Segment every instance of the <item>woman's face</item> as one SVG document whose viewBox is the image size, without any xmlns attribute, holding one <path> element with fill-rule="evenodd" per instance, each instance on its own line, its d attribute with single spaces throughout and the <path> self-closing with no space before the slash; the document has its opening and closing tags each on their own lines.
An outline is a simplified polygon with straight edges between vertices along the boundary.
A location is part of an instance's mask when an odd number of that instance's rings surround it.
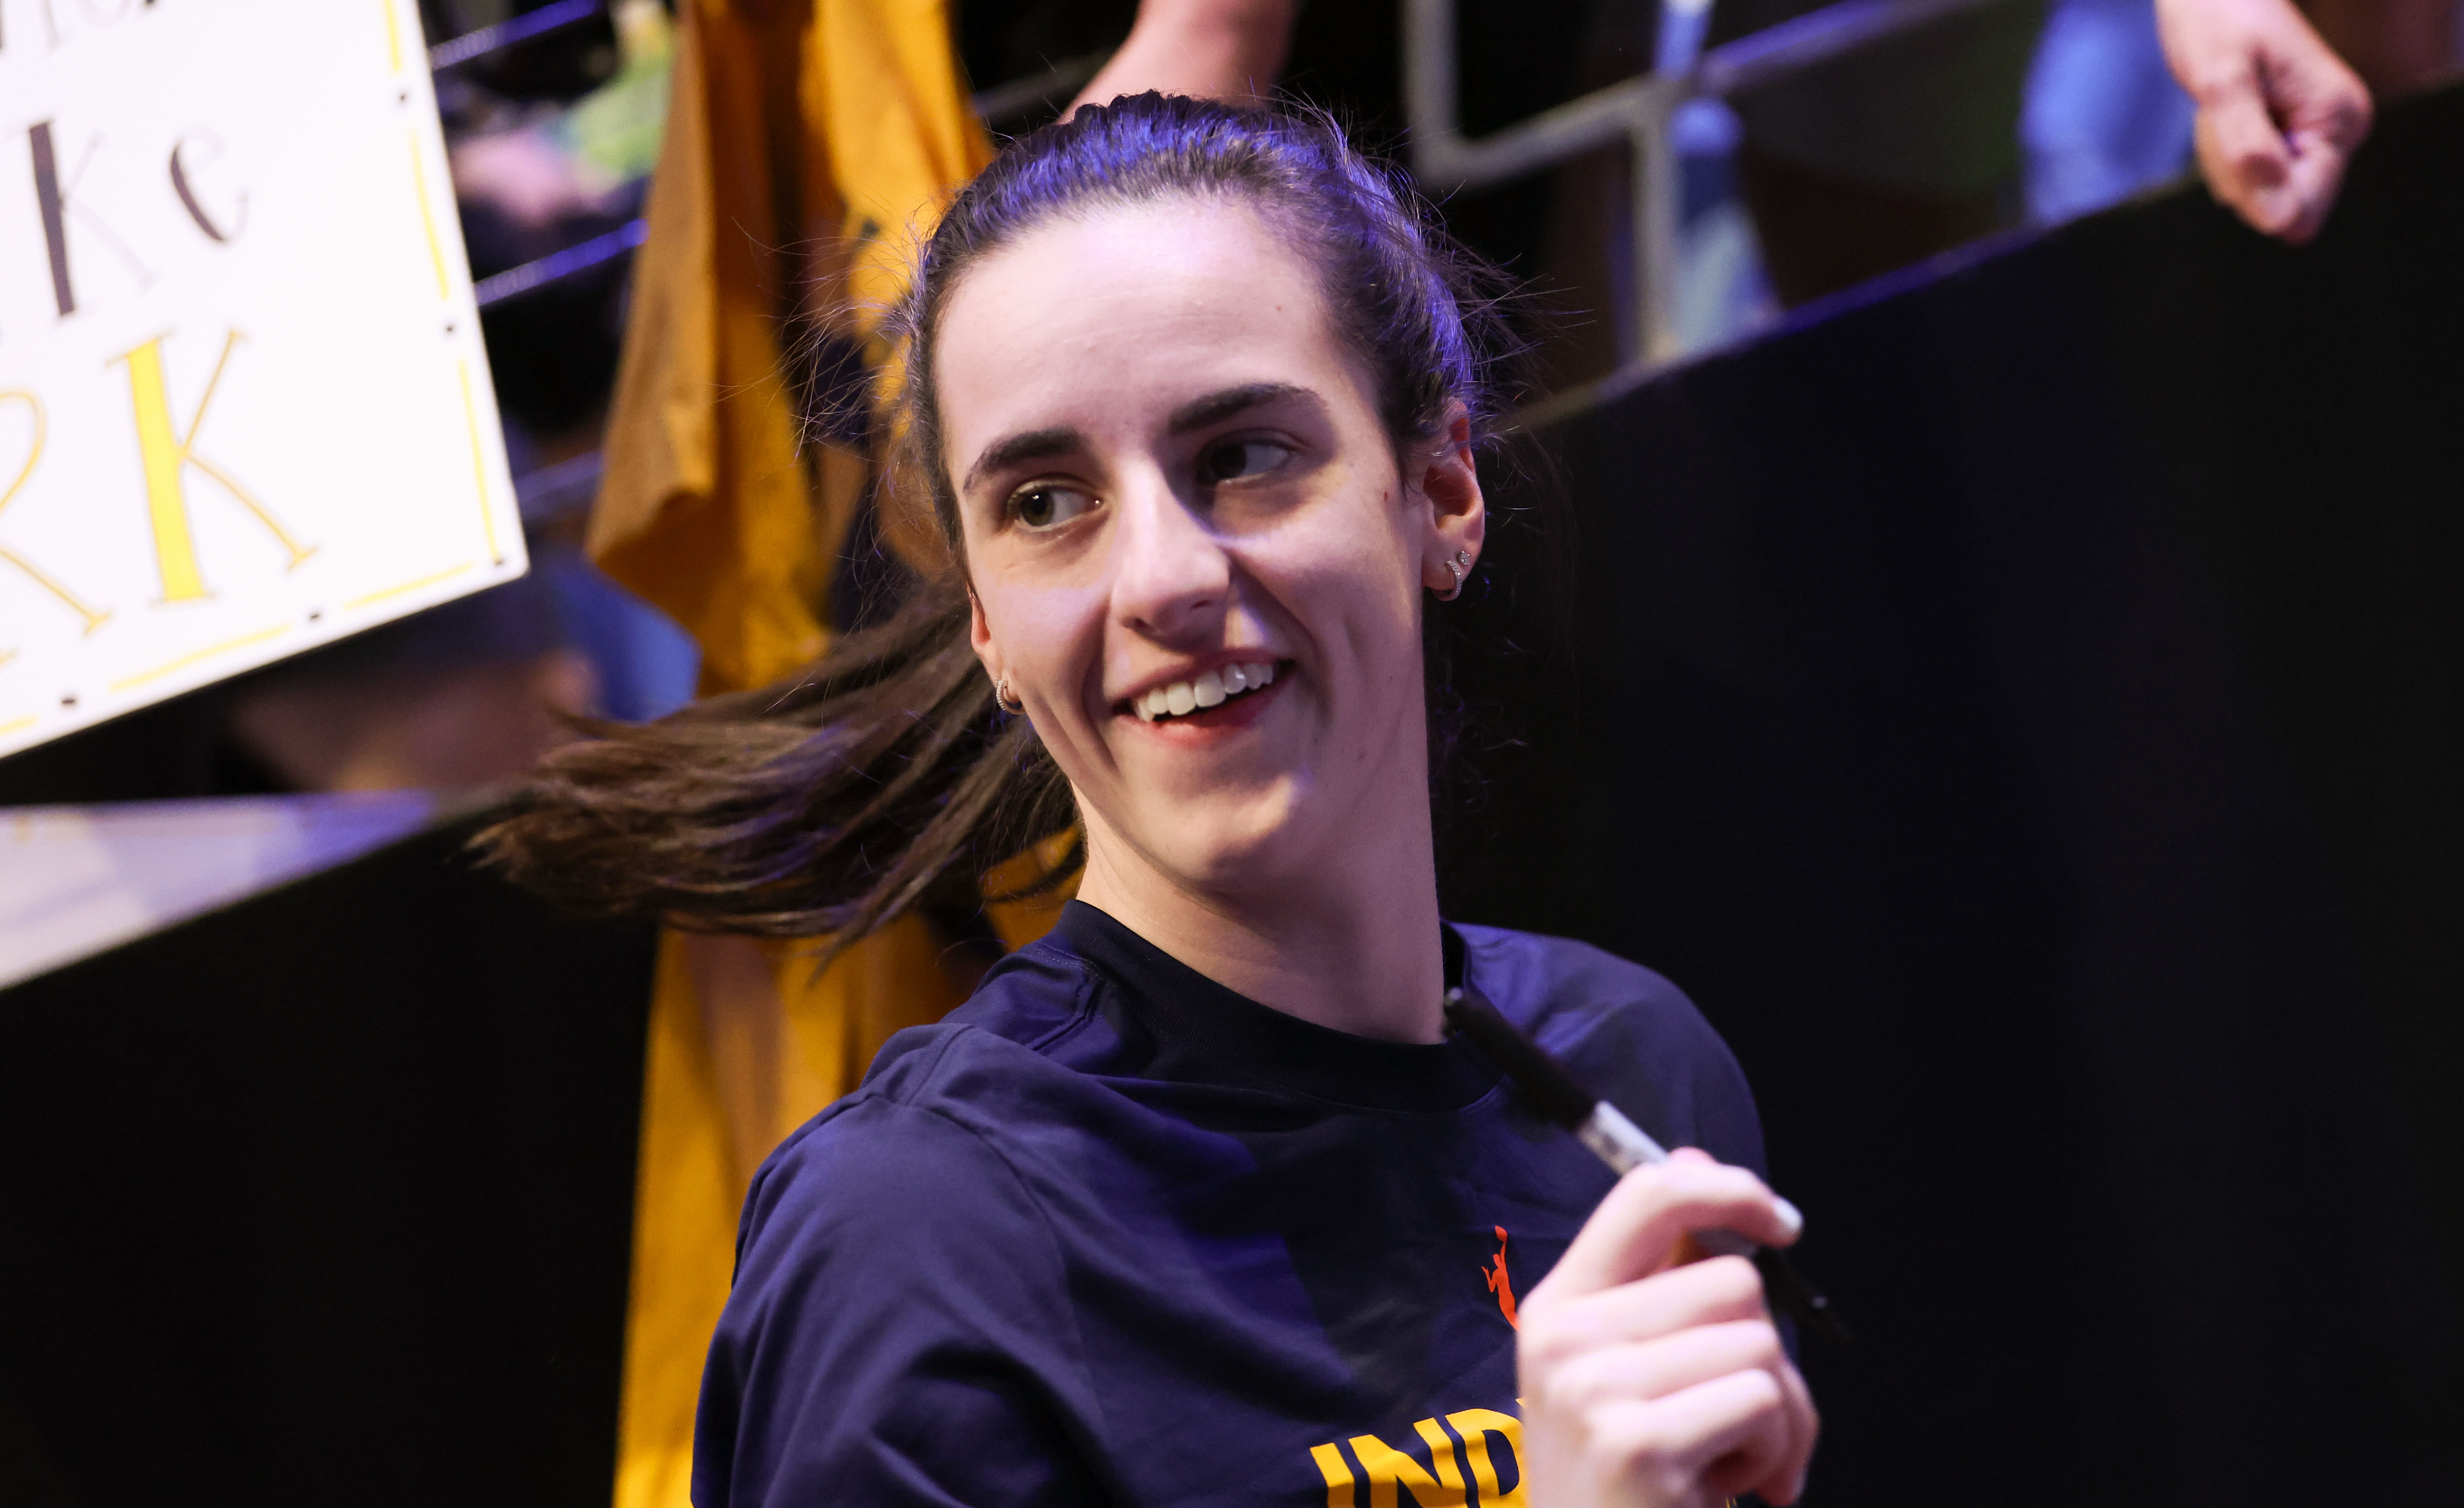
<svg viewBox="0 0 2464 1508">
<path fill-rule="evenodd" d="M 1448 557 L 1480 548 L 1485 515 L 1463 428 L 1399 457 L 1381 423 L 1368 368 L 1333 331 L 1313 268 L 1243 209 L 1178 199 L 1040 226 L 969 271 L 945 306 L 935 355 L 947 466 L 957 493 L 975 607 L 973 641 L 990 675 L 1006 681 L 1074 788 L 1090 835 L 1090 876 L 1144 874 L 1203 894 L 1292 899 L 1428 837 L 1425 717 L 1419 616 L 1424 589 L 1449 585 Z"/>
</svg>

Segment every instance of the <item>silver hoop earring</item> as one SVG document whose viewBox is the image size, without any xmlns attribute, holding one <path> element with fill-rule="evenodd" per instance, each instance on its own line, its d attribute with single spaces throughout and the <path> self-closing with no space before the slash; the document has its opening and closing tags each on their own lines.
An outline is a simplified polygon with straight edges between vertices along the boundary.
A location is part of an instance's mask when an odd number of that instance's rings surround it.
<svg viewBox="0 0 2464 1508">
<path fill-rule="evenodd" d="M 1460 597 L 1466 580 L 1472 558 L 1467 549 L 1460 549 L 1443 564 L 1452 575 L 1453 586 L 1449 589 L 1435 593 L 1439 601 L 1451 602 Z"/>
<path fill-rule="evenodd" d="M 1023 712 L 1023 700 L 1017 699 L 1004 676 L 995 680 L 994 687 L 997 706 L 1005 713 L 1013 716 Z"/>
</svg>

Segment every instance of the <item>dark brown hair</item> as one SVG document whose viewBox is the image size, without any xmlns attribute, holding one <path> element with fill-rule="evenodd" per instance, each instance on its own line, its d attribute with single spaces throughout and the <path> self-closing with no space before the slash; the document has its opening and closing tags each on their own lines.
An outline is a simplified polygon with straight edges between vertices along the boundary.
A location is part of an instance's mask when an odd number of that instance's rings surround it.
<svg viewBox="0 0 2464 1508">
<path fill-rule="evenodd" d="M 1494 373 L 1510 344 L 1498 313 L 1496 274 L 1451 240 L 1407 185 L 1356 151 L 1330 116 L 1299 108 L 1249 108 L 1148 93 L 1090 109 L 1014 142 L 952 204 L 917 258 L 908 292 L 886 327 L 904 362 L 891 417 L 890 499 L 929 503 L 953 565 L 913 586 L 887 620 L 845 636 L 802 676 L 774 688 L 708 699 L 653 724 L 606 726 L 545 762 L 517 810 L 475 840 L 492 861 L 527 885 L 591 912 L 658 915 L 688 927 L 790 936 L 834 934 L 831 952 L 905 912 L 937 885 L 965 880 L 1069 828 L 1076 814 L 1068 787 L 1025 720 L 1003 716 L 968 641 L 969 608 L 957 502 L 942 447 L 934 371 L 935 333 L 953 289 L 976 262 L 1053 217 L 1181 197 L 1246 205 L 1317 266 L 1333 318 L 1373 372 L 1381 420 L 1397 448 L 1434 437 L 1460 404 L 1478 445 L 1491 439 L 1499 394 Z M 1453 641 L 1479 613 L 1478 584 L 1463 603 L 1424 615 L 1434 797 L 1465 731 L 1463 706 L 1450 691 Z M 1074 851 L 1045 881 L 1064 880 L 1081 856 Z"/>
</svg>

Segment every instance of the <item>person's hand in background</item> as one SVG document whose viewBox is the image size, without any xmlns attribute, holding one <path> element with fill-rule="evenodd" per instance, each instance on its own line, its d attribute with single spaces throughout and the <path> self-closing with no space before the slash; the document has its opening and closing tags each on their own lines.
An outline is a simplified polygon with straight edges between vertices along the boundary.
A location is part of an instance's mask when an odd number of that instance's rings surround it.
<svg viewBox="0 0 2464 1508">
<path fill-rule="evenodd" d="M 2317 235 L 2334 203 L 2347 162 L 2370 129 L 2373 109 L 2368 89 L 2289 0 L 2155 0 L 2162 39 L 2171 70 L 2197 104 L 2195 142 L 2200 168 L 2212 193 L 2255 229 L 2297 245 Z"/>
<path fill-rule="evenodd" d="M 1266 97 L 1287 55 L 1297 0 L 1142 0 L 1130 36 L 1070 106 L 1108 102 L 1118 96 L 1153 91 L 1245 103 Z"/>
</svg>

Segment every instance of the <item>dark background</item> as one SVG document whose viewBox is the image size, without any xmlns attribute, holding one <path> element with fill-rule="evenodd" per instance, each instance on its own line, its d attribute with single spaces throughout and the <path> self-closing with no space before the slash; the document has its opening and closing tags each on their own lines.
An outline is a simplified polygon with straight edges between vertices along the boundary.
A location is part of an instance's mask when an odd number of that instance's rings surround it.
<svg viewBox="0 0 2464 1508">
<path fill-rule="evenodd" d="M 1454 914 L 1582 935 L 1672 975 L 1736 1048 L 1764 1109 L 1775 1183 L 1810 1211 L 1804 1258 L 1867 1337 L 1853 1354 L 1812 1348 L 1806 1364 L 1828 1421 L 1815 1483 L 1823 1503 L 2461 1501 L 2457 1306 L 2464 1259 L 2464 93 L 2390 110 L 2322 241 L 2301 252 L 2260 240 L 2192 189 L 1805 311 L 1786 332 L 1656 381 L 1560 429 L 1585 582 L 1573 664 L 1494 663 L 1471 695 L 1503 705 L 1541 678 L 1522 746 L 1491 755 L 1485 835 L 1454 869 Z"/>
<path fill-rule="evenodd" d="M 610 1499 L 652 935 L 581 924 L 470 870 L 459 855 L 468 822 L 439 830 L 0 993 L 0 1502 L 14 1508 L 187 1504 L 591 1504 Z"/>
<path fill-rule="evenodd" d="M 1811 1213 L 1804 1259 L 1863 1333 L 1857 1350 L 1807 1357 L 1828 1423 L 1814 1500 L 1837 1504 L 2458 1502 L 2457 1278 L 2464 1275 L 2464 645 L 2457 604 L 2464 565 L 2464 94 L 2388 110 L 2323 241 L 2289 252 L 2187 191 L 1866 289 L 1555 428 L 1583 579 L 1571 654 L 1466 663 L 1461 685 L 1521 742 L 1491 752 L 1448 879 L 1454 915 L 1585 936 L 1671 974 L 1733 1043 L 1763 1102 L 1776 1183 Z M 0 1502 L 36 1504 L 420 1502 L 605 1504 L 609 1491 L 649 948 L 645 934 L 564 922 L 460 862 L 461 829 L 432 833 L 0 995 Z M 150 761 L 130 731 L 201 716 L 177 702 L 0 765 L 14 800 L 222 789 L 210 763 Z M 1489 606 L 1536 588 L 1501 534 Z M 101 781 L 108 734 L 121 740 L 133 790 Z"/>
</svg>

